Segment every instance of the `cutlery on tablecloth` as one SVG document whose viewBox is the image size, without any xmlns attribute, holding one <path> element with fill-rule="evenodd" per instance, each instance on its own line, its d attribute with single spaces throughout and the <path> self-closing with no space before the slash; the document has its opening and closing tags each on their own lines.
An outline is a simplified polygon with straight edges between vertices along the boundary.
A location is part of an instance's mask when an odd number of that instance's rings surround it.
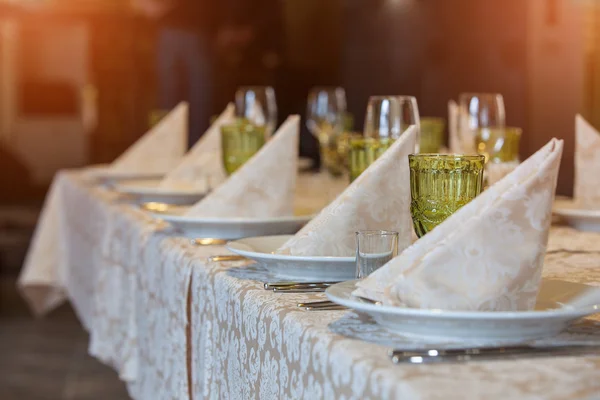
<svg viewBox="0 0 600 400">
<path fill-rule="evenodd" d="M 193 245 L 204 246 L 223 245 L 227 244 L 228 240 L 224 239 L 210 238 L 194 238 L 196 239 L 191 239 L 190 242 Z"/>
<path fill-rule="evenodd" d="M 318 301 L 302 303 L 298 303 L 297 306 L 302 309 L 306 311 L 332 310 L 346 310 L 347 308 L 338 304 L 332 302 L 328 300 L 323 301 Z"/>
<path fill-rule="evenodd" d="M 492 347 L 476 348 L 450 349 L 398 350 L 390 350 L 389 355 L 393 363 L 398 364 L 426 364 L 450 362 L 509 360 L 528 358 L 568 356 L 595 354 L 600 354 L 600 346 L 578 345 L 536 347 L 524 345 L 522 346 Z"/>
<path fill-rule="evenodd" d="M 307 287 L 305 288 L 318 287 L 328 287 L 335 284 L 340 283 L 336 281 L 326 282 L 289 282 L 272 282 L 264 283 L 265 290 L 271 290 L 276 288 L 280 289 L 293 288 L 300 288 Z"/>
<path fill-rule="evenodd" d="M 342 310 L 347 308 L 338 304 L 328 300 L 322 301 L 315 301 L 303 303 L 297 303 L 297 307 L 301 308 L 307 311 L 326 310 Z"/>
<path fill-rule="evenodd" d="M 247 260 L 247 258 L 242 256 L 236 255 L 216 255 L 208 258 L 209 261 L 216 262 L 217 262 L 240 261 Z"/>
<path fill-rule="evenodd" d="M 280 288 L 276 288 L 268 289 L 266 290 L 271 290 L 276 293 L 322 293 L 326 290 L 328 286 L 316 286 L 314 287 L 298 287 Z"/>
</svg>

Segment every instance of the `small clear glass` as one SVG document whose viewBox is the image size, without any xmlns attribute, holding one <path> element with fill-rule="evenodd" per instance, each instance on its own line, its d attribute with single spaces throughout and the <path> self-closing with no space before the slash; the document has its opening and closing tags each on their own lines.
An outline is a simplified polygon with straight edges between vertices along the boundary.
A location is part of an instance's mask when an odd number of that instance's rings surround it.
<svg viewBox="0 0 600 400">
<path fill-rule="evenodd" d="M 371 231 L 362 231 L 356 232 L 356 241 L 357 245 L 356 258 L 356 277 L 359 279 L 365 278 L 373 272 L 378 269 L 398 255 L 398 241 L 399 233 L 394 231 L 373 230 Z"/>
</svg>

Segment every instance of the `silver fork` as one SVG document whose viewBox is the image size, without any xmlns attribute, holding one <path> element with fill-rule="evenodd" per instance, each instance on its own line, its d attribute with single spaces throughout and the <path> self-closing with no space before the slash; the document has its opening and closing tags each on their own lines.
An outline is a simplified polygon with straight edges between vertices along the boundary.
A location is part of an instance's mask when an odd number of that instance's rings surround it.
<svg viewBox="0 0 600 400">
<path fill-rule="evenodd" d="M 344 310 L 347 308 L 338 304 L 328 300 L 323 301 L 317 301 L 302 303 L 297 303 L 297 307 L 301 308 L 307 311 L 330 310 Z"/>
<path fill-rule="evenodd" d="M 276 282 L 272 283 L 264 283 L 264 290 L 272 290 L 273 292 L 286 293 L 304 293 L 323 292 L 329 287 L 338 282 Z"/>
</svg>

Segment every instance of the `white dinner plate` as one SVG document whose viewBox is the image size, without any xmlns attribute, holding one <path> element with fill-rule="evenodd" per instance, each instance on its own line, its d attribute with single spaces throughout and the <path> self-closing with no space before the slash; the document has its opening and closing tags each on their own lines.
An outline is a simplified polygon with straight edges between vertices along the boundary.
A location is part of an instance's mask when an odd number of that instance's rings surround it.
<svg viewBox="0 0 600 400">
<path fill-rule="evenodd" d="M 88 177 L 102 183 L 113 183 L 128 180 L 158 180 L 163 178 L 164 174 L 154 173 L 144 173 L 136 172 L 138 173 L 130 172 L 118 171 L 111 169 L 110 165 L 95 165 L 86 168 L 85 173 Z"/>
<path fill-rule="evenodd" d="M 170 223 L 174 228 L 183 233 L 186 237 L 199 238 L 236 239 L 247 237 L 270 235 L 293 234 L 311 220 L 312 216 L 289 216 L 265 218 L 221 218 L 189 217 L 184 215 L 189 208 L 188 206 L 171 206 L 163 204 L 149 203 L 142 206 L 156 217 Z"/>
<path fill-rule="evenodd" d="M 272 273 L 282 278 L 295 280 L 336 281 L 354 279 L 356 268 L 355 257 L 317 257 L 282 255 L 274 253 L 293 235 L 252 237 L 229 242 L 226 248 L 235 253 L 259 262 Z"/>
<path fill-rule="evenodd" d="M 159 188 L 160 180 L 149 179 L 147 180 L 129 180 L 122 182 L 118 182 L 113 185 L 114 190 L 133 197 L 140 203 L 148 203 L 153 202 L 177 205 L 188 205 L 196 203 L 206 195 L 206 191 L 195 188 L 188 188 L 184 187 L 175 189 Z"/>
<path fill-rule="evenodd" d="M 589 305 L 573 307 L 563 305 L 569 300 L 590 290 L 600 291 L 600 288 L 557 280 L 543 279 L 535 311 L 500 312 L 486 311 L 448 311 L 436 309 L 422 309 L 403 307 L 383 306 L 352 295 L 356 281 L 350 281 L 333 285 L 326 290 L 327 297 L 334 302 L 370 316 L 379 324 L 396 333 L 410 337 L 429 340 L 456 341 L 473 341 L 483 343 L 518 343 L 555 336 L 580 318 L 600 312 L 600 305 Z"/>
<path fill-rule="evenodd" d="M 594 232 L 600 232 L 600 209 L 589 209 L 583 207 L 573 200 L 556 200 L 553 209 L 554 214 L 558 216 L 571 226 L 578 230 Z"/>
</svg>

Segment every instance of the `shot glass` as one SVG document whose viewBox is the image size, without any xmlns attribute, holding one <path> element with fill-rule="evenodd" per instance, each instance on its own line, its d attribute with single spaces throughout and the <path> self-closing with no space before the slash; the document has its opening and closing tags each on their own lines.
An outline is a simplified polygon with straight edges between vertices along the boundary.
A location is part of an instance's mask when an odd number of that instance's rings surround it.
<svg viewBox="0 0 600 400">
<path fill-rule="evenodd" d="M 228 175 L 230 175 L 238 169 L 256 153 L 258 152 L 265 142 L 265 126 L 257 126 L 244 120 L 240 120 L 233 124 L 229 125 L 225 125 L 221 127 L 222 141 L 221 140 L 222 148 L 223 165 Z"/>
<path fill-rule="evenodd" d="M 357 245 L 356 258 L 356 277 L 360 279 L 364 278 L 384 265 L 398 254 L 398 232 L 390 231 L 374 230 L 372 231 L 362 231 L 356 232 L 356 241 Z"/>
<path fill-rule="evenodd" d="M 483 187 L 483 176 L 485 161 L 484 155 L 455 155 L 433 154 L 410 154 L 409 158 L 411 203 L 411 212 L 414 226 L 417 236 L 421 237 L 431 230 L 464 205 L 468 203 L 480 193 Z"/>
</svg>

